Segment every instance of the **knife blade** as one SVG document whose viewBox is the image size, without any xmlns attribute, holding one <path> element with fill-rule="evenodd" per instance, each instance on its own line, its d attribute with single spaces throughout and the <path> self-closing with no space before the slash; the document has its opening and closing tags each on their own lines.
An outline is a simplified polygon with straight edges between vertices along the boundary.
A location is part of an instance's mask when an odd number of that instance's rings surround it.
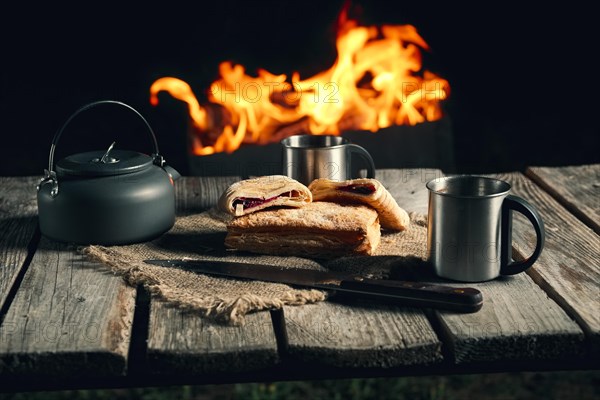
<svg viewBox="0 0 600 400">
<path fill-rule="evenodd" d="M 230 278 L 256 280 L 331 291 L 335 292 L 336 297 L 366 299 L 407 306 L 432 308 L 469 313 L 478 311 L 482 307 L 483 297 L 479 290 L 469 287 L 455 287 L 419 282 L 381 279 L 368 279 L 355 274 L 297 268 L 287 268 L 268 265 L 225 261 L 217 261 L 182 259 L 155 259 L 144 261 L 148 264 L 169 267 L 181 267 L 205 274 Z"/>
</svg>

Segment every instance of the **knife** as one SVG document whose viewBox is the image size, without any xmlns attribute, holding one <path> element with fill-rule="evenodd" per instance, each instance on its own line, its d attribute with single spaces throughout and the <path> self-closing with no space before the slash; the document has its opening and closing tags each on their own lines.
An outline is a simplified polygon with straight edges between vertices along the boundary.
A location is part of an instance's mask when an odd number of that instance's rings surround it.
<svg viewBox="0 0 600 400">
<path fill-rule="evenodd" d="M 354 274 L 295 268 L 285 268 L 267 265 L 224 261 L 217 261 L 182 259 L 152 259 L 144 262 L 153 265 L 172 267 L 182 267 L 204 274 L 232 278 L 256 280 L 324 290 L 333 290 L 336 297 L 367 299 L 405 306 L 433 308 L 469 313 L 478 311 L 482 306 L 483 300 L 481 292 L 475 288 L 465 287 L 453 287 L 426 283 L 396 280 L 370 279 Z"/>
</svg>

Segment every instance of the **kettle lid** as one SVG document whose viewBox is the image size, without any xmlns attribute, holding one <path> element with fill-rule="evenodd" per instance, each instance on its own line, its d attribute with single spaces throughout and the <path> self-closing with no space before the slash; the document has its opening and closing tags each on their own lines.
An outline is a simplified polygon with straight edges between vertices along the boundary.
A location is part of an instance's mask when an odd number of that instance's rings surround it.
<svg viewBox="0 0 600 400">
<path fill-rule="evenodd" d="M 79 153 L 68 156 L 56 163 L 56 170 L 58 175 L 83 176 L 105 176 L 126 174 L 143 170 L 150 167 L 153 163 L 153 159 L 151 156 L 138 152 L 126 150 L 111 149 L 108 151 L 94 151 Z"/>
</svg>

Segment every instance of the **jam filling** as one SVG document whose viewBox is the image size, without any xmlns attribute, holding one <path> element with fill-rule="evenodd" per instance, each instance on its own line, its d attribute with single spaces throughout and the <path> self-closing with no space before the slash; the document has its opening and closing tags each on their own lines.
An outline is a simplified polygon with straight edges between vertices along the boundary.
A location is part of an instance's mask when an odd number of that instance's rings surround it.
<svg viewBox="0 0 600 400">
<path fill-rule="evenodd" d="M 375 186 L 371 184 L 366 184 L 368 185 L 350 185 L 338 187 L 337 190 L 354 193 L 367 195 L 370 194 L 374 193 L 376 190 Z"/>
<path fill-rule="evenodd" d="M 268 198 L 257 198 L 243 197 L 239 197 L 234 200 L 233 205 L 234 209 L 240 204 L 242 205 L 244 210 L 252 208 L 271 202 L 276 199 L 280 197 L 290 197 L 295 195 L 296 191 L 289 191 L 291 192 L 286 192 L 279 195 Z"/>
</svg>

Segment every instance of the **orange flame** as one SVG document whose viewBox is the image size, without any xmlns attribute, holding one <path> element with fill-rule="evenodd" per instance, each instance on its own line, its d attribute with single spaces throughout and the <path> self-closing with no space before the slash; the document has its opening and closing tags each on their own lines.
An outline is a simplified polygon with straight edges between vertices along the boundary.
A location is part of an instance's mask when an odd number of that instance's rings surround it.
<svg viewBox="0 0 600 400">
<path fill-rule="evenodd" d="M 166 91 L 175 98 L 187 103 L 191 120 L 194 126 L 193 151 L 195 155 L 206 155 L 218 152 L 232 152 L 244 143 L 266 144 L 295 133 L 338 134 L 343 130 L 354 129 L 375 131 L 392 125 L 415 124 L 442 118 L 440 102 L 449 95 L 449 86 L 446 80 L 428 71 L 421 72 L 421 49 L 429 50 L 428 46 L 412 25 L 359 26 L 343 12 L 339 19 L 340 25 L 336 42 L 338 57 L 332 67 L 309 78 L 301 80 L 297 72 L 293 73 L 289 82 L 286 75 L 276 75 L 260 68 L 256 77 L 247 75 L 243 66 L 224 62 L 219 65 L 220 78 L 212 83 L 208 97 L 210 105 L 201 106 L 188 83 L 173 77 L 166 77 L 156 80 L 150 88 L 151 104 L 158 105 L 158 92 Z"/>
</svg>

